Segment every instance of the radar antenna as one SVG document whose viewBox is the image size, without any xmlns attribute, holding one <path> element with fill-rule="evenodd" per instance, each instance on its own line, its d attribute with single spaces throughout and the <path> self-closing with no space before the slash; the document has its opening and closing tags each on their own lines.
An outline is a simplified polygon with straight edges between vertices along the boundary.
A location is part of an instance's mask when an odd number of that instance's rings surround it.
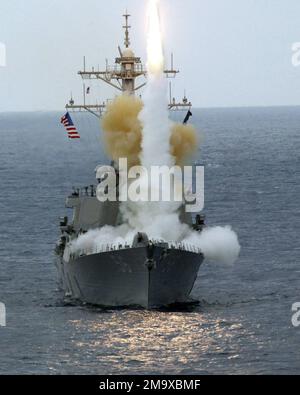
<svg viewBox="0 0 300 395">
<path fill-rule="evenodd" d="M 131 27 L 128 23 L 130 15 L 130 13 L 129 15 L 126 9 L 126 13 L 123 15 L 125 19 L 125 25 L 123 27 L 125 30 L 125 37 L 124 44 L 126 48 L 129 48 L 130 45 L 129 30 Z"/>
</svg>

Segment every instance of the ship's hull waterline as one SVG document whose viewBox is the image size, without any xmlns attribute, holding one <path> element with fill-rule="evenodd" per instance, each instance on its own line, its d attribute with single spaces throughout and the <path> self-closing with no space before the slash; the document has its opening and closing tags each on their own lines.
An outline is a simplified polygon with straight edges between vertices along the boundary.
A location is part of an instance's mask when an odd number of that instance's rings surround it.
<svg viewBox="0 0 300 395">
<path fill-rule="evenodd" d="M 82 256 L 67 263 L 62 257 L 57 260 L 58 269 L 62 286 L 65 293 L 73 298 L 90 304 L 111 307 L 126 307 L 135 306 L 147 309 L 157 308 L 178 303 L 187 303 L 191 301 L 190 294 L 196 280 L 199 268 L 204 258 L 202 254 L 178 249 L 166 249 L 155 245 L 149 260 L 149 247 L 139 247 L 117 250 Z"/>
</svg>

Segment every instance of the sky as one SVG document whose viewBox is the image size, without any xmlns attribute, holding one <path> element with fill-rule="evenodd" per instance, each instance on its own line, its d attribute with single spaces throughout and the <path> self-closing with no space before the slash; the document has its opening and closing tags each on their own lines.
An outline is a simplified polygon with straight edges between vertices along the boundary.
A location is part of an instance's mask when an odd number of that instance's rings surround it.
<svg viewBox="0 0 300 395">
<path fill-rule="evenodd" d="M 160 0 L 160 7 L 165 54 L 168 61 L 173 51 L 175 66 L 182 72 L 172 81 L 174 94 L 179 99 L 183 98 L 184 89 L 195 107 L 227 107 L 293 105 L 300 105 L 300 68 L 292 65 L 292 44 L 300 41 L 300 0 Z M 122 15 L 127 7 L 131 16 L 132 50 L 145 61 L 146 30 L 145 25 L 147 0 L 0 0 L 0 66 L 4 46 L 6 50 L 6 67 L 0 67 L 0 112 L 11 111 L 42 111 L 63 110 L 71 91 L 77 104 L 81 101 L 82 82 L 77 73 L 82 67 L 82 59 L 85 54 L 88 67 L 105 68 L 105 58 L 111 65 L 118 54 L 117 45 L 123 46 Z M 101 101 L 115 96 L 116 92 L 101 83 L 92 83 L 90 100 Z"/>
</svg>

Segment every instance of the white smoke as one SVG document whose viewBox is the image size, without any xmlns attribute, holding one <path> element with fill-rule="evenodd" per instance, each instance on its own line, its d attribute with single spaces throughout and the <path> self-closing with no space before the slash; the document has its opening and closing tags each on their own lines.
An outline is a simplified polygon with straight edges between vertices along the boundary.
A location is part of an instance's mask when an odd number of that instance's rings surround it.
<svg viewBox="0 0 300 395">
<path fill-rule="evenodd" d="M 97 252 L 99 248 L 107 246 L 116 245 L 131 245 L 136 232 L 127 225 L 129 224 L 124 224 L 117 227 L 105 226 L 99 229 L 95 229 L 91 230 L 86 233 L 81 235 L 76 239 L 72 241 L 70 247 L 72 252 L 78 252 L 83 251 L 88 254 L 92 254 Z"/>
<path fill-rule="evenodd" d="M 162 71 L 158 74 L 150 74 L 147 82 L 147 86 L 143 97 L 144 105 L 139 117 L 143 127 L 142 132 L 142 143 L 141 164 L 147 168 L 153 165 L 163 166 L 164 165 L 171 166 L 175 165 L 175 159 L 170 153 L 171 123 L 169 119 L 168 112 L 167 89 L 166 80 L 162 74 Z"/>
<path fill-rule="evenodd" d="M 237 235 L 231 228 L 230 226 L 223 227 L 217 226 L 218 227 L 206 228 L 199 234 L 195 232 L 191 232 L 190 236 L 186 239 L 184 241 L 195 246 L 199 247 L 202 251 L 206 259 L 218 263 L 223 263 L 229 265 L 235 263 L 239 255 L 241 249 L 239 243 Z"/>
<path fill-rule="evenodd" d="M 156 0 L 151 0 L 149 4 L 148 15 L 148 37 L 147 41 L 148 71 L 148 79 L 146 88 L 143 97 L 144 107 L 139 115 L 139 119 L 142 125 L 142 148 L 140 157 L 142 166 L 149 170 L 151 166 L 166 166 L 171 167 L 175 165 L 175 158 L 170 154 L 171 122 L 169 118 L 167 92 L 167 83 L 163 72 L 164 66 L 164 60 L 159 20 L 158 8 Z M 180 223 L 178 211 L 183 202 L 146 202 L 138 203 L 127 202 L 122 205 L 121 210 L 124 221 L 129 224 L 131 228 L 147 233 L 148 237 L 162 239 L 168 241 L 181 239 L 188 233 L 188 227 Z M 144 189 L 153 191 L 154 185 L 149 184 L 148 179 L 141 179 Z M 171 187 L 168 185 L 161 185 L 161 189 Z"/>
<path fill-rule="evenodd" d="M 151 239 L 162 239 L 166 241 L 180 241 L 189 235 L 189 227 L 186 225 L 180 222 L 178 211 L 178 203 L 160 202 L 148 202 L 146 203 L 129 203 L 121 207 L 121 212 L 123 216 L 123 220 L 129 224 L 130 228 L 147 234 Z"/>
<path fill-rule="evenodd" d="M 170 152 L 171 124 L 168 112 L 167 85 L 166 79 L 164 75 L 164 58 L 159 16 L 158 0 L 150 0 L 148 4 L 148 22 L 147 45 L 147 60 L 148 76 L 147 84 L 143 98 L 144 106 L 139 118 L 143 126 L 142 133 L 142 143 L 141 164 L 147 168 L 153 165 L 161 165 L 172 166 L 176 163 Z"/>
<path fill-rule="evenodd" d="M 146 233 L 150 239 L 161 240 L 168 242 L 180 242 L 200 248 L 207 260 L 212 262 L 230 265 L 236 262 L 240 252 L 240 247 L 237 235 L 229 226 L 222 227 L 218 226 L 204 229 L 201 233 L 192 230 L 186 225 L 181 223 L 177 214 L 173 213 L 166 214 L 161 222 L 157 217 L 153 222 L 151 217 L 147 217 L 147 212 L 145 212 L 146 221 L 143 217 L 139 225 L 140 216 L 136 216 L 133 223 L 130 224 L 126 223 L 117 227 L 105 226 L 100 229 L 91 230 L 85 234 L 81 235 L 70 244 L 71 252 L 78 252 L 83 251 L 88 254 L 92 254 L 111 246 L 127 245 L 131 246 L 135 235 L 138 231 L 142 231 Z M 145 225 L 141 224 L 148 223 Z"/>
</svg>

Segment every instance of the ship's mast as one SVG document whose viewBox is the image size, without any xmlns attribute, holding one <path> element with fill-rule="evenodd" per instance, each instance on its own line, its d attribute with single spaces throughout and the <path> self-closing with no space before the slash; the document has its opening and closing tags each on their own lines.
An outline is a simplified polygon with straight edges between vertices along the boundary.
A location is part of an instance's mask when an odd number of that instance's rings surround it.
<svg viewBox="0 0 300 395">
<path fill-rule="evenodd" d="M 130 46 L 130 33 L 129 17 L 132 16 L 126 12 L 123 16 L 125 19 L 125 23 L 123 27 L 125 34 L 124 42 L 125 48 L 123 51 L 118 47 L 120 56 L 115 59 L 115 66 L 110 66 L 106 62 L 106 69 L 102 71 L 96 71 L 93 67 L 90 71 L 86 67 L 86 60 L 84 56 L 84 65 L 83 70 L 77 73 L 83 78 L 83 104 L 79 105 L 75 104 L 73 97 L 66 106 L 67 111 L 87 111 L 99 117 L 101 117 L 106 108 L 106 103 L 100 104 L 86 104 L 86 95 L 87 91 L 85 82 L 88 80 L 99 80 L 122 92 L 130 95 L 134 95 L 138 91 L 146 85 L 147 72 L 139 57 L 136 57 Z M 177 103 L 173 97 L 169 104 L 169 109 L 178 110 L 182 109 L 184 110 L 191 107 L 191 103 L 186 101 L 179 103 Z M 171 68 L 164 71 L 167 78 L 174 78 L 179 72 L 178 70 L 174 70 L 173 63 L 173 55 L 172 53 L 171 64 Z M 135 81 L 141 77 L 145 79 L 138 84 Z"/>
<path fill-rule="evenodd" d="M 128 22 L 131 15 L 126 12 L 123 16 L 125 19 L 125 25 L 122 26 L 125 31 L 125 36 L 124 41 L 125 49 L 122 51 L 119 47 L 120 57 L 115 59 L 115 64 L 120 66 L 120 71 L 119 78 L 122 82 L 122 91 L 128 93 L 126 94 L 134 95 L 136 91 L 140 89 L 147 83 L 145 82 L 137 87 L 135 81 L 138 78 L 142 76 L 146 77 L 146 71 L 141 62 L 140 58 L 135 56 L 134 52 L 130 48 L 130 41 L 129 30 L 131 27 Z"/>
<path fill-rule="evenodd" d="M 125 26 L 122 27 L 125 29 L 125 39 L 124 43 L 126 48 L 129 48 L 130 44 L 129 33 L 129 29 L 132 27 L 128 25 L 128 20 L 131 15 L 127 13 L 127 9 L 126 12 L 123 16 L 124 18 L 125 16 Z"/>
</svg>

